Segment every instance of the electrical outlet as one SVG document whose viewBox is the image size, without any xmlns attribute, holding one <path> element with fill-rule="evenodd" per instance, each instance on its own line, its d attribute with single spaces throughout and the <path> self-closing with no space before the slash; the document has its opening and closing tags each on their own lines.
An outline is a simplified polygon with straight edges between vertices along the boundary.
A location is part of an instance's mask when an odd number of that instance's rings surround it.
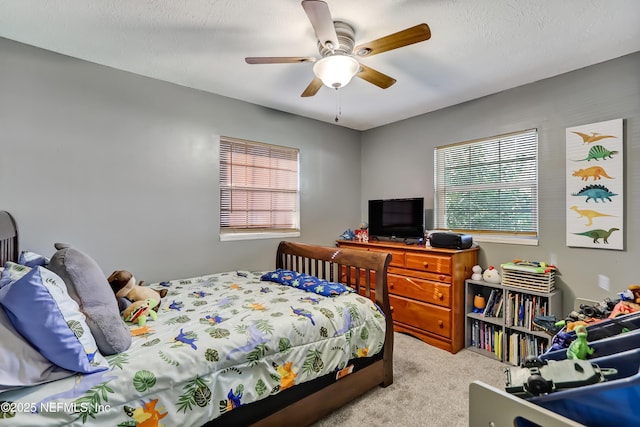
<svg viewBox="0 0 640 427">
<path fill-rule="evenodd" d="M 602 289 L 606 291 L 610 291 L 610 280 L 609 276 L 601 275 L 602 274 L 598 275 L 598 286 Z"/>
</svg>

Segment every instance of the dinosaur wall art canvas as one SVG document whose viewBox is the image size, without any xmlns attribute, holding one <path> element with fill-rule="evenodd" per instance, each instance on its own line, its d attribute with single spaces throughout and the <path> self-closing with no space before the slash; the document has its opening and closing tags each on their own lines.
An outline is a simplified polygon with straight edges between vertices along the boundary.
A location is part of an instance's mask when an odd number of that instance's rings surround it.
<svg viewBox="0 0 640 427">
<path fill-rule="evenodd" d="M 623 118 L 566 128 L 566 245 L 572 247 L 584 247 L 605 249 L 624 250 L 624 199 Z"/>
</svg>

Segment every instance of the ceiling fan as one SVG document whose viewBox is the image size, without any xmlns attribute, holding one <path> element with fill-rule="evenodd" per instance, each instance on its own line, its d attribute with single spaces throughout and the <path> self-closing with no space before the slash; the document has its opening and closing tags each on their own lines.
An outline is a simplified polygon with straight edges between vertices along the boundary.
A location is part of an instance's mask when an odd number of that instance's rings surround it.
<svg viewBox="0 0 640 427">
<path fill-rule="evenodd" d="M 358 58 L 363 58 L 427 40 L 431 37 L 430 29 L 426 23 L 422 23 L 415 26 L 360 45 L 355 46 L 355 31 L 353 27 L 343 21 L 333 21 L 327 3 L 320 0 L 303 0 L 302 5 L 313 27 L 318 40 L 318 47 L 321 58 L 311 57 L 246 57 L 245 61 L 249 64 L 300 63 L 314 63 L 313 70 L 315 77 L 300 96 L 305 97 L 314 96 L 324 84 L 328 87 L 338 89 L 348 84 L 354 75 L 383 89 L 390 87 L 396 82 L 394 78 L 366 66 L 359 62 Z"/>
</svg>

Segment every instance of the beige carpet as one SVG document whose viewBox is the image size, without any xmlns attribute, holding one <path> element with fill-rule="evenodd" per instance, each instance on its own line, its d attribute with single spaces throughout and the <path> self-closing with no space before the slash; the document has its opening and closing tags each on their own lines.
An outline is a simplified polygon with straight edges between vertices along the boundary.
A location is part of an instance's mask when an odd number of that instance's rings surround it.
<svg viewBox="0 0 640 427">
<path fill-rule="evenodd" d="M 394 383 L 386 388 L 377 388 L 315 424 L 314 427 L 350 427 L 379 426 L 462 427 L 468 426 L 468 388 L 470 381 L 479 380 L 499 388 L 504 388 L 503 364 L 497 361 L 470 351 L 464 350 L 454 355 L 427 344 L 410 336 L 396 333 L 394 341 Z"/>
</svg>

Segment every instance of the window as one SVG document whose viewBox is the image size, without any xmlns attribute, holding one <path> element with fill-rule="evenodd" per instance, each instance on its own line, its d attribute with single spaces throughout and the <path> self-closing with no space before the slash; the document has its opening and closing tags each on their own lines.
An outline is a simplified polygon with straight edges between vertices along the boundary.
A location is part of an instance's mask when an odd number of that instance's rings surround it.
<svg viewBox="0 0 640 427">
<path fill-rule="evenodd" d="M 474 239 L 481 241 L 492 241 L 529 244 L 537 244 L 538 221 L 537 190 L 537 129 L 525 131 L 445 146 L 436 148 L 434 156 L 435 182 L 435 228 L 474 234 Z"/>
<path fill-rule="evenodd" d="M 232 240 L 289 236 L 299 236 L 299 150 L 291 148 L 225 137 L 220 137 L 220 240 Z"/>
</svg>

